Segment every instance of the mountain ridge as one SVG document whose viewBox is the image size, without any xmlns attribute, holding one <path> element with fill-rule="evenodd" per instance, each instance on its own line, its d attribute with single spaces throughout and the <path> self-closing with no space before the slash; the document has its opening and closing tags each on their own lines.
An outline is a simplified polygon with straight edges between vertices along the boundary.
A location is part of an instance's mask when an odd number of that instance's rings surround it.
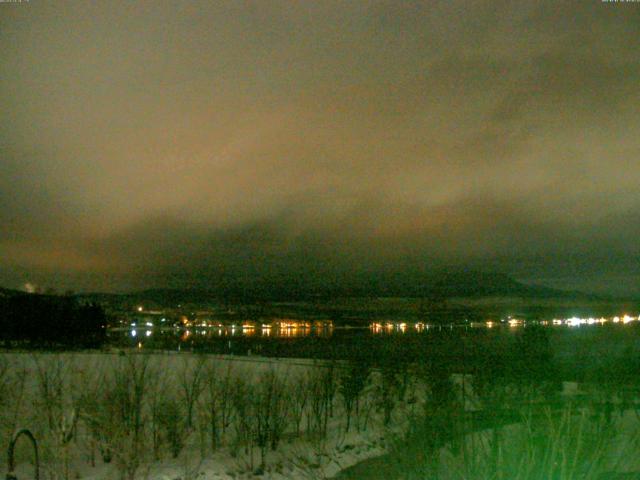
<svg viewBox="0 0 640 480">
<path fill-rule="evenodd" d="M 464 271 L 448 271 L 414 278 L 372 276 L 365 276 L 340 283 L 317 285 L 301 282 L 284 283 L 280 282 L 257 281 L 249 284 L 234 282 L 220 284 L 213 288 L 150 288 L 119 294 L 104 294 L 97 292 L 80 294 L 84 296 L 102 296 L 118 295 L 132 299 L 143 298 L 157 301 L 195 303 L 199 301 L 227 299 L 239 301 L 267 300 L 272 301 L 300 300 L 318 298 L 325 299 L 347 297 L 370 298 L 377 297 L 442 298 L 467 297 L 476 298 L 491 297 L 556 298 L 594 300 L 606 298 L 604 296 L 576 291 L 561 290 L 541 285 L 529 284 L 517 280 L 506 274 Z"/>
<path fill-rule="evenodd" d="M 163 287 L 149 288 L 119 293 L 113 293 L 94 291 L 77 293 L 72 296 L 95 301 L 119 298 L 133 301 L 146 299 L 160 303 L 193 303 L 218 300 L 249 301 L 261 300 L 272 301 L 300 300 L 318 298 L 361 298 L 394 297 L 442 299 L 461 297 L 474 298 L 497 297 L 519 297 L 533 299 L 551 298 L 595 300 L 612 300 L 606 296 L 576 291 L 563 290 L 519 281 L 504 273 L 469 270 L 444 270 L 433 273 L 415 275 L 383 275 L 365 274 L 346 279 L 337 279 L 333 282 L 319 283 L 305 282 L 301 280 L 285 282 L 281 280 L 259 279 L 252 282 L 230 281 L 225 283 L 221 282 L 210 288 L 197 287 L 193 288 Z M 23 295 L 27 292 L 0 287 L 0 296 Z"/>
</svg>

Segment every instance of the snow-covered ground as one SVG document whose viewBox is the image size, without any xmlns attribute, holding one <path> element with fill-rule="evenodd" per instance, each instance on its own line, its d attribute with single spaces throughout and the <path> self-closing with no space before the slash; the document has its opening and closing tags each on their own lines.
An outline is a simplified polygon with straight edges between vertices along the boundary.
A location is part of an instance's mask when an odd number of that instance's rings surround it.
<svg viewBox="0 0 640 480">
<path fill-rule="evenodd" d="M 575 406 L 547 418 L 527 419 L 499 428 L 496 435 L 492 428 L 466 435 L 454 450 L 449 446 L 440 450 L 436 478 L 444 480 L 477 480 L 499 477 L 520 480 L 544 478 L 572 479 L 640 478 L 640 421 L 636 411 L 629 410 L 615 413 L 609 421 L 602 417 L 593 416 L 589 410 Z"/>
<path fill-rule="evenodd" d="M 381 383 L 375 373 L 370 375 L 351 408 L 349 432 L 346 427 L 348 415 L 343 393 L 350 380 L 340 366 L 308 360 L 180 354 L 35 353 L 6 353 L 0 355 L 0 428 L 3 449 L 7 446 L 13 432 L 25 427 L 33 432 L 39 444 L 41 479 L 74 479 L 149 478 L 166 480 L 259 478 L 274 479 L 331 477 L 341 470 L 365 459 L 385 453 L 389 441 L 403 431 L 415 403 L 403 401 L 413 396 L 411 385 L 397 398 L 383 397 Z M 32 478 L 32 456 L 28 442 L 21 440 L 17 447 L 18 478 Z M 383 426 L 383 404 L 393 402 L 392 420 Z M 3 467 L 8 470 L 2 453 Z"/>
<path fill-rule="evenodd" d="M 305 360 L 164 353 L 91 353 L 0 353 L 0 432 L 3 449 L 8 445 L 14 431 L 27 427 L 36 437 L 40 452 L 41 479 L 161 479 L 165 480 L 214 479 L 326 479 L 369 458 L 384 455 L 407 430 L 413 420 L 424 414 L 428 387 L 419 375 L 386 376 L 383 372 L 358 368 L 354 365 Z M 511 423 L 501 428 L 500 438 L 505 462 L 523 459 L 545 429 L 563 434 L 554 440 L 552 454 L 600 460 L 602 469 L 621 472 L 640 471 L 640 427 L 635 400 L 630 403 L 617 393 L 590 392 L 588 387 L 572 382 L 564 382 L 558 397 L 573 409 L 564 417 L 555 413 L 546 420 L 537 410 L 537 424 Z M 487 430 L 465 435 L 464 448 L 442 448 L 439 466 L 452 478 L 468 478 L 454 474 L 472 465 L 476 473 L 491 467 L 493 431 Z M 458 408 L 466 412 L 482 410 L 486 402 L 474 393 L 472 376 L 455 375 L 450 378 Z M 27 441 L 21 440 L 16 451 L 18 478 L 32 478 L 32 453 Z M 7 472 L 6 456 L 1 452 L 0 465 Z M 461 457 L 461 453 L 475 452 L 475 457 Z M 597 408 L 587 398 L 599 400 Z"/>
</svg>

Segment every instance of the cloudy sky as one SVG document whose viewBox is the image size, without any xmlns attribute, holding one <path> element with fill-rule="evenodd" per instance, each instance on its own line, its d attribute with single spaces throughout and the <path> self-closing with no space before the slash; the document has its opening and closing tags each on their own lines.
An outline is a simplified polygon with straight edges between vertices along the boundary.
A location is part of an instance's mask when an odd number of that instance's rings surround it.
<svg viewBox="0 0 640 480">
<path fill-rule="evenodd" d="M 415 2 L 385 1 L 74 2 L 35 0 L 0 4 L 0 286 L 17 287 L 28 281 L 59 288 L 121 290 L 154 286 L 207 286 L 222 278 L 312 278 L 319 282 L 335 282 L 356 272 L 401 272 L 453 265 L 504 271 L 522 279 L 559 287 L 616 292 L 640 291 L 640 3 L 604 3 L 599 0 L 532 2 L 456 0 Z"/>
</svg>

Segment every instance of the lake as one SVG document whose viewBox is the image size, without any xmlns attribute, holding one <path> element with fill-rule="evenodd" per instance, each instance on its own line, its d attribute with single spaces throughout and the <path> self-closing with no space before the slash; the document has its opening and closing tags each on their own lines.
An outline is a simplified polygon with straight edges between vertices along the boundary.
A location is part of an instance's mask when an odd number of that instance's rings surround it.
<svg viewBox="0 0 640 480">
<path fill-rule="evenodd" d="M 375 363 L 380 357 L 392 357 L 407 361 L 421 360 L 427 357 L 455 364 L 458 369 L 466 369 L 465 364 L 490 354 L 517 355 L 517 349 L 536 349 L 560 362 L 578 364 L 570 368 L 579 369 L 584 365 L 602 362 L 609 358 L 640 351 L 640 322 L 634 317 L 620 317 L 617 321 L 611 320 L 569 318 L 558 322 L 525 324 L 516 319 L 508 319 L 503 322 L 438 326 L 415 323 L 391 322 L 374 322 L 368 326 L 352 327 L 324 325 L 289 328 L 277 328 L 255 325 L 202 328 L 139 328 L 111 330 L 108 334 L 108 343 L 112 348 L 157 351 L 181 351 L 249 356 L 343 359 L 360 358 Z"/>
</svg>

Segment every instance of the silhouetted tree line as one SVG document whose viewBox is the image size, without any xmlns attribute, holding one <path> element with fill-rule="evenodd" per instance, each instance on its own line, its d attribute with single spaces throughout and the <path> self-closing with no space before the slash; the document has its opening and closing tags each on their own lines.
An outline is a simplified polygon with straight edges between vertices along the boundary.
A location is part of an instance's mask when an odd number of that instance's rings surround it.
<svg viewBox="0 0 640 480">
<path fill-rule="evenodd" d="M 81 304 L 72 297 L 65 297 L 33 294 L 31 295 L 21 295 L 0 299 L 0 336 L 5 346 L 56 347 L 78 347 L 87 348 L 98 347 L 104 342 L 106 334 L 106 316 L 101 307 L 95 304 Z"/>
</svg>

